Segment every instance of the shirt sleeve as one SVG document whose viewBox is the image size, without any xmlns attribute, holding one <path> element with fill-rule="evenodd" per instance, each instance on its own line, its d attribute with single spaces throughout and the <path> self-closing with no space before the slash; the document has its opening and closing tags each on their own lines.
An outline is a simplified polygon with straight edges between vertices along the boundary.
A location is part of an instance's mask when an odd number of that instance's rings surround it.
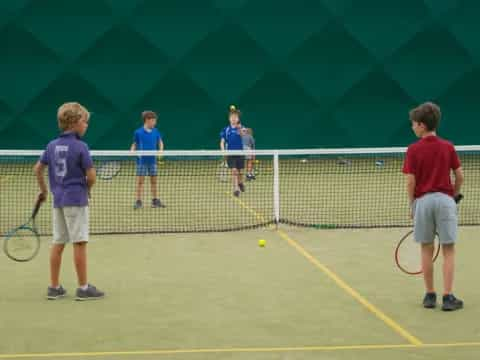
<svg viewBox="0 0 480 360">
<path fill-rule="evenodd" d="M 226 129 L 228 128 L 223 128 L 220 133 L 220 138 L 226 141 Z"/>
<path fill-rule="evenodd" d="M 82 169 L 86 171 L 87 170 L 93 167 L 93 162 L 91 157 L 90 154 L 88 146 L 86 144 L 82 144 L 83 146 L 81 147 L 80 156 L 80 162 Z"/>
<path fill-rule="evenodd" d="M 451 153 L 451 169 L 456 170 L 461 166 L 461 163 L 457 153 L 453 145 L 452 144 Z"/>
<path fill-rule="evenodd" d="M 414 156 L 413 156 L 411 148 L 409 147 L 407 150 L 403 166 L 403 170 L 402 170 L 404 174 L 415 174 L 416 167 L 415 162 Z"/>
<path fill-rule="evenodd" d="M 47 149 L 43 151 L 42 155 L 41 155 L 39 160 L 42 164 L 47 165 L 48 165 L 48 146 Z"/>
</svg>

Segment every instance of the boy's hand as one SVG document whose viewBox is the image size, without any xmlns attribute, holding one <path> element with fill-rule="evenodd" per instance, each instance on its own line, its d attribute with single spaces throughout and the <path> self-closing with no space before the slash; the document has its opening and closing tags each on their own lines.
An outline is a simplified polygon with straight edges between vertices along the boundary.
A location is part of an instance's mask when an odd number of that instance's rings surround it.
<svg viewBox="0 0 480 360">
<path fill-rule="evenodd" d="M 37 200 L 38 202 L 42 203 L 47 200 L 48 192 L 41 191 L 37 196 Z"/>
</svg>

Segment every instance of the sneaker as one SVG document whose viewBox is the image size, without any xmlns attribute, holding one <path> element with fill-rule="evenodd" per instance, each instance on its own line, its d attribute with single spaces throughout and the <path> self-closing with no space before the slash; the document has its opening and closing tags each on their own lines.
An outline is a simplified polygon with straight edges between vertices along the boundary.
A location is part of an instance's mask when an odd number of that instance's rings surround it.
<svg viewBox="0 0 480 360">
<path fill-rule="evenodd" d="M 249 181 L 253 180 L 252 179 L 252 175 L 251 174 L 247 174 L 246 176 L 246 180 Z"/>
<path fill-rule="evenodd" d="M 436 302 L 437 298 L 436 293 L 426 293 L 424 298 L 423 300 L 423 304 L 424 308 L 432 309 L 436 307 L 437 303 Z"/>
<path fill-rule="evenodd" d="M 241 192 L 245 192 L 245 187 L 243 183 L 239 183 L 238 185 Z"/>
<path fill-rule="evenodd" d="M 255 174 L 251 174 L 251 180 L 256 180 L 256 178 Z"/>
<path fill-rule="evenodd" d="M 453 294 L 443 295 L 443 301 L 442 310 L 445 311 L 453 311 L 464 308 L 463 307 L 463 301 L 459 299 L 457 299 Z"/>
<path fill-rule="evenodd" d="M 82 288 L 77 288 L 76 295 L 76 300 L 80 301 L 93 300 L 99 299 L 103 298 L 105 294 L 101 291 L 96 288 L 95 286 L 88 284 L 88 286 L 86 290 L 80 289 Z"/>
<path fill-rule="evenodd" d="M 163 208 L 166 206 L 159 200 L 161 199 L 152 199 L 152 208 Z"/>
<path fill-rule="evenodd" d="M 143 208 L 143 205 L 141 200 L 136 200 L 135 204 L 134 205 L 134 210 L 140 209 Z"/>
<path fill-rule="evenodd" d="M 49 286 L 47 290 L 47 299 L 50 300 L 56 300 L 65 296 L 66 296 L 66 291 L 60 284 L 59 288 L 54 288 Z"/>
<path fill-rule="evenodd" d="M 233 192 L 233 194 L 235 197 L 239 197 L 240 196 L 240 192 L 241 191 L 237 190 Z"/>
</svg>

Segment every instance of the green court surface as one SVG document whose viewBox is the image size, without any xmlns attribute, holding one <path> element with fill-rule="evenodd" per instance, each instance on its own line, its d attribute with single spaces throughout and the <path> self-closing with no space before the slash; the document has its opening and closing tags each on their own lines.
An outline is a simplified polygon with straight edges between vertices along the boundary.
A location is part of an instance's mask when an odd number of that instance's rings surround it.
<svg viewBox="0 0 480 360">
<path fill-rule="evenodd" d="M 0 359 L 30 358 L 73 359 L 227 359 L 231 360 L 260 359 L 473 359 L 480 355 L 480 309 L 477 305 L 480 294 L 474 269 L 480 246 L 476 240 L 478 227 L 461 227 L 458 251 L 457 292 L 466 302 L 465 309 L 452 313 L 423 309 L 420 305 L 422 294 L 422 278 L 410 277 L 396 270 L 392 257 L 395 243 L 407 229 L 351 230 L 317 230 L 286 227 L 277 231 L 270 229 L 223 233 L 155 235 L 116 235 L 92 236 L 89 259 L 91 281 L 107 292 L 107 297 L 100 301 L 78 303 L 73 300 L 75 284 L 70 246 L 66 251 L 63 268 L 63 283 L 70 295 L 59 301 L 44 300 L 48 278 L 48 238 L 44 238 L 40 255 L 34 261 L 23 264 L 13 263 L 4 256 L 0 257 L 0 312 Z M 257 241 L 261 238 L 268 240 L 266 248 L 258 248 Z"/>
</svg>

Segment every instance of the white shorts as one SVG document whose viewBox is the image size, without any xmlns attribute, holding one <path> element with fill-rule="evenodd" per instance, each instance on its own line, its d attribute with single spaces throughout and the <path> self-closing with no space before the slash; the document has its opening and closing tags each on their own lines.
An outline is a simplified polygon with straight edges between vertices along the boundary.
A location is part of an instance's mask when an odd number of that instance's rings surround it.
<svg viewBox="0 0 480 360">
<path fill-rule="evenodd" d="M 53 244 L 65 244 L 70 242 L 74 243 L 83 242 L 88 242 L 89 236 L 89 221 L 88 206 L 81 207 L 71 206 L 73 207 L 55 208 L 53 210 Z"/>
</svg>

